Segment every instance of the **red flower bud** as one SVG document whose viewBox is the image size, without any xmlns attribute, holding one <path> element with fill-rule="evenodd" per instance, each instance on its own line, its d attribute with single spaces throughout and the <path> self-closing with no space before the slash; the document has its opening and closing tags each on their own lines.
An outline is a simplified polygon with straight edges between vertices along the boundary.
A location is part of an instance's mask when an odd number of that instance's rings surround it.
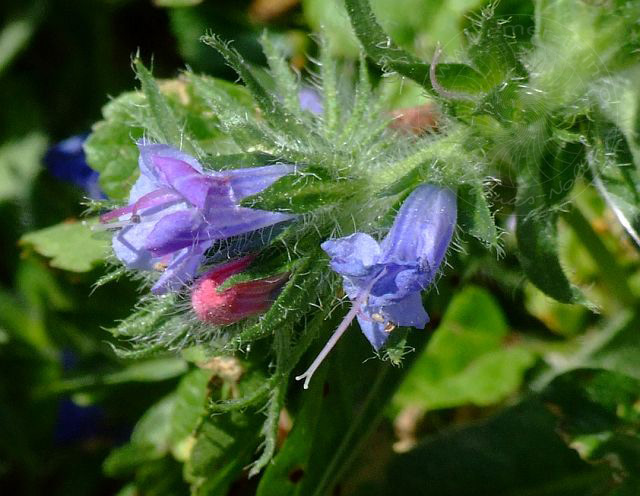
<svg viewBox="0 0 640 496">
<path fill-rule="evenodd" d="M 221 284 L 227 279 L 233 275 L 243 271 L 252 263 L 254 257 L 248 256 L 218 266 L 206 273 L 195 283 L 191 297 L 192 307 L 199 319 L 205 322 L 217 325 L 226 325 L 234 323 L 251 316 L 260 314 L 266 311 L 272 304 L 278 291 L 288 278 L 290 274 L 286 273 L 263 279 L 238 283 L 222 291 L 217 291 Z"/>
</svg>

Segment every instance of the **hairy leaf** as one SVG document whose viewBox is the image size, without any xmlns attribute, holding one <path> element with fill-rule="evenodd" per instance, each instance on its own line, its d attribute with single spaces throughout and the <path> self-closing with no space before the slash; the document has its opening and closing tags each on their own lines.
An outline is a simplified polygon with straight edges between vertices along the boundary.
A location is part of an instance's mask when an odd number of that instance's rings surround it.
<svg viewBox="0 0 640 496">
<path fill-rule="evenodd" d="M 359 40 L 367 54 L 376 64 L 414 80 L 430 91 L 434 91 L 429 76 L 430 65 L 420 60 L 413 55 L 396 46 L 382 29 L 378 23 L 372 11 L 368 0 L 345 0 L 346 7 L 353 27 Z M 440 64 L 436 69 L 436 77 L 440 83 L 453 90 L 457 90 L 475 92 L 483 88 L 482 76 L 469 66 L 462 64 Z"/>
<path fill-rule="evenodd" d="M 544 196 L 534 179 L 522 179 L 518 191 L 516 212 L 518 216 L 516 232 L 518 243 L 520 263 L 528 278 L 544 293 L 563 303 L 585 303 L 584 298 L 576 287 L 569 282 L 560 263 L 557 248 L 557 230 L 556 226 L 557 214 L 549 210 L 544 201 Z"/>
<path fill-rule="evenodd" d="M 485 195 L 481 188 L 472 186 L 463 185 L 458 191 L 458 224 L 462 229 L 478 239 L 488 246 L 495 247 L 498 241 L 497 236 L 497 229 Z"/>
<path fill-rule="evenodd" d="M 398 406 L 418 405 L 426 409 L 447 408 L 466 404 L 485 405 L 496 403 L 518 390 L 523 379 L 524 372 L 534 364 L 535 354 L 521 346 L 505 344 L 508 332 L 504 314 L 496 302 L 486 290 L 471 286 L 458 293 L 450 303 L 440 325 L 430 340 L 426 349 L 416 361 L 394 397 L 394 403 Z"/>
</svg>

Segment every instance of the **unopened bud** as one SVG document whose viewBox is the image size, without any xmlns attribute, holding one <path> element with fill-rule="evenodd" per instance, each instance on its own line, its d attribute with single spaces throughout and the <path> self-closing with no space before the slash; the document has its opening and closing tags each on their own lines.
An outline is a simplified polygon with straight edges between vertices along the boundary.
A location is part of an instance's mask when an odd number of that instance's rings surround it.
<svg viewBox="0 0 640 496">
<path fill-rule="evenodd" d="M 200 320 L 216 325 L 228 325 L 249 317 L 263 313 L 271 306 L 279 290 L 289 277 L 289 273 L 279 274 L 268 278 L 238 283 L 222 291 L 217 291 L 225 280 L 232 276 L 245 270 L 254 259 L 250 256 L 217 266 L 205 274 L 195 283 L 192 293 L 191 300 L 193 309 Z"/>
</svg>

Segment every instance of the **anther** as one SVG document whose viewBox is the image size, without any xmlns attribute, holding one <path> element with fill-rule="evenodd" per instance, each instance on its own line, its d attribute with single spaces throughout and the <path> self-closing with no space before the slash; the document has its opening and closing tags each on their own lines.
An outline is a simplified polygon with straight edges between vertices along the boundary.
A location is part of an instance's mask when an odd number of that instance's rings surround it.
<svg viewBox="0 0 640 496">
<path fill-rule="evenodd" d="M 158 262 L 154 264 L 153 268 L 157 271 L 165 271 L 168 266 L 169 265 L 165 262 Z"/>
<path fill-rule="evenodd" d="M 390 333 L 397 327 L 395 326 L 397 325 L 390 321 L 389 321 L 385 324 L 384 329 L 384 330 L 386 333 Z"/>
<path fill-rule="evenodd" d="M 381 323 L 385 322 L 385 318 L 379 313 L 375 313 L 371 314 L 371 319 L 376 322 Z"/>
</svg>

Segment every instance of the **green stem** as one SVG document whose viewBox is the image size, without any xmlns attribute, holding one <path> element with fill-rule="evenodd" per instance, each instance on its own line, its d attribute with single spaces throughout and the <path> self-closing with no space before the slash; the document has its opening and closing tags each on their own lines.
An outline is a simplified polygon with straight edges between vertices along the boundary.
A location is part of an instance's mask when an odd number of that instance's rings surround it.
<svg viewBox="0 0 640 496">
<path fill-rule="evenodd" d="M 349 459 L 357 454 L 357 447 L 367 438 L 369 433 L 376 427 L 383 414 L 383 410 L 377 402 L 380 401 L 381 389 L 390 370 L 390 366 L 384 366 L 379 372 L 374 382 L 369 391 L 358 416 L 350 423 L 348 431 L 345 434 L 332 459 L 314 493 L 314 496 L 320 496 L 325 494 L 329 494 L 332 487 L 338 482 L 340 474 L 347 468 Z M 371 417 L 372 404 L 377 408 L 377 412 Z M 364 427 L 365 419 L 369 424 Z M 388 394 L 384 397 L 388 400 Z"/>
</svg>

